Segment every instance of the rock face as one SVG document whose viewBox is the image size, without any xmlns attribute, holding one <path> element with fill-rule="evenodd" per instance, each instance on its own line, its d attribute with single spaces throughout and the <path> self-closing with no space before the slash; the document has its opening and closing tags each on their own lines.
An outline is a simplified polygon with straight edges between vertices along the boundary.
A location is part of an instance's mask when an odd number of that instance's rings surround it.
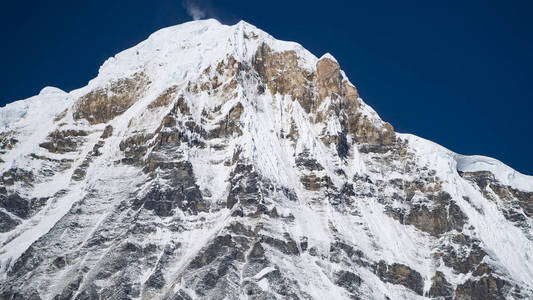
<svg viewBox="0 0 533 300">
<path fill-rule="evenodd" d="M 229 27 L 212 20 L 190 22 L 156 32 L 144 42 L 109 59 L 88 86 L 67 94 L 56 89 L 0 109 L 1 115 L 12 116 L 0 130 L 0 299 L 481 299 L 531 299 L 533 295 L 533 177 L 522 175 L 492 158 L 462 156 L 415 136 L 397 133 L 364 102 L 335 59 L 328 53 L 319 59 L 295 43 L 279 41 L 244 21 Z"/>
<path fill-rule="evenodd" d="M 80 98 L 73 113 L 74 120 L 84 119 L 88 120 L 91 124 L 106 123 L 127 110 L 134 102 L 140 98 L 150 82 L 147 79 L 145 73 L 134 73 L 130 78 L 121 78 L 110 83 L 109 87 L 95 89 L 89 92 Z"/>
</svg>

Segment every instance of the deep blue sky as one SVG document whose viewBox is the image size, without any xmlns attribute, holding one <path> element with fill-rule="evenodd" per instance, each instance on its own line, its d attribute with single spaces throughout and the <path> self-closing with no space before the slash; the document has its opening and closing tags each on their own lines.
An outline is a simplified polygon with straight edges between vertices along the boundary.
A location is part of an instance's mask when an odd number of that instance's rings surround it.
<svg viewBox="0 0 533 300">
<path fill-rule="evenodd" d="M 205 10 L 207 16 L 218 18 L 222 23 L 233 24 L 242 18 L 280 39 L 296 41 L 318 56 L 326 52 L 333 54 L 365 100 L 400 132 L 409 132 L 434 141 L 459 153 L 487 155 L 501 160 L 521 172 L 533 175 L 533 126 L 531 120 L 533 113 L 533 1 L 341 1 L 249 1 L 192 1 Z M 0 105 L 36 94 L 46 85 L 55 86 L 67 91 L 84 86 L 94 76 L 105 59 L 141 41 L 157 29 L 191 20 L 183 6 L 182 0 L 58 1 L 3 1 L 0 5 L 0 21 L 2 70 L 0 74 Z"/>
</svg>

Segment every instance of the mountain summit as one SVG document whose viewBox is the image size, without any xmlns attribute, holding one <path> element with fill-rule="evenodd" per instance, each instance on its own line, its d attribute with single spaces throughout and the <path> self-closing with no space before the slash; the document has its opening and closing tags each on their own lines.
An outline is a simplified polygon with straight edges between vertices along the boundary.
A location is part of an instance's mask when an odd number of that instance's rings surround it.
<svg viewBox="0 0 533 300">
<path fill-rule="evenodd" d="M 213 20 L 201 20 L 162 29 L 143 42 L 108 59 L 87 86 L 69 93 L 48 86 L 39 95 L 0 107 L 0 299 L 428 299 L 530 299 L 533 295 L 533 177 L 518 173 L 493 158 L 460 155 L 416 136 L 397 133 L 366 104 L 330 53 L 318 58 L 296 43 L 280 41 L 244 21 L 230 27 Z"/>
</svg>

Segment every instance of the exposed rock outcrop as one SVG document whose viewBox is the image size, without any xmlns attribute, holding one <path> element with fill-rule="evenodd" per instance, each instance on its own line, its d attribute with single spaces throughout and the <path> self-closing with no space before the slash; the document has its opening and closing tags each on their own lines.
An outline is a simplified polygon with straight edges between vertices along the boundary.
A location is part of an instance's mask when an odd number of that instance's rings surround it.
<svg viewBox="0 0 533 300">
<path fill-rule="evenodd" d="M 421 275 L 416 271 L 405 265 L 401 264 L 395 263 L 391 265 L 387 265 L 384 261 L 380 261 L 375 267 L 374 266 L 376 275 L 380 277 L 381 280 L 395 284 L 399 284 L 404 286 L 412 290 L 421 296 L 423 292 L 423 281 Z"/>
<path fill-rule="evenodd" d="M 88 133 L 82 130 L 65 130 L 63 131 L 59 130 L 55 130 L 48 135 L 48 139 L 44 142 L 39 144 L 39 146 L 46 149 L 50 152 L 55 153 L 61 153 L 72 152 L 77 151 L 79 146 L 84 142 L 84 137 L 86 137 Z"/>
<path fill-rule="evenodd" d="M 130 77 L 122 78 L 110 83 L 109 87 L 95 89 L 80 98 L 73 113 L 74 120 L 85 119 L 92 124 L 105 123 L 117 116 L 121 114 L 134 104 L 133 103 L 139 99 L 147 88 L 150 82 L 146 75 L 139 71 Z"/>
</svg>

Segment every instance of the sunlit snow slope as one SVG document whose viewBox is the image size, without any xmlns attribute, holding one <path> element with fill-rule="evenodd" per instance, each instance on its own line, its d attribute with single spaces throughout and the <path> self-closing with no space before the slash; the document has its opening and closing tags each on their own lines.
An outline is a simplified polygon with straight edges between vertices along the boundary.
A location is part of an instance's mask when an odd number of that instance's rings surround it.
<svg viewBox="0 0 533 300">
<path fill-rule="evenodd" d="M 67 93 L 48 86 L 39 95 L 0 107 L 0 299 L 402 299 L 532 299 L 533 293 L 533 177 L 520 174 L 490 157 L 458 155 L 438 145 L 412 135 L 395 133 L 362 99 L 330 53 L 318 58 L 296 43 L 280 41 L 244 21 L 230 27 L 213 20 L 201 20 L 162 29 L 138 45 L 109 58 L 88 86 Z"/>
</svg>

